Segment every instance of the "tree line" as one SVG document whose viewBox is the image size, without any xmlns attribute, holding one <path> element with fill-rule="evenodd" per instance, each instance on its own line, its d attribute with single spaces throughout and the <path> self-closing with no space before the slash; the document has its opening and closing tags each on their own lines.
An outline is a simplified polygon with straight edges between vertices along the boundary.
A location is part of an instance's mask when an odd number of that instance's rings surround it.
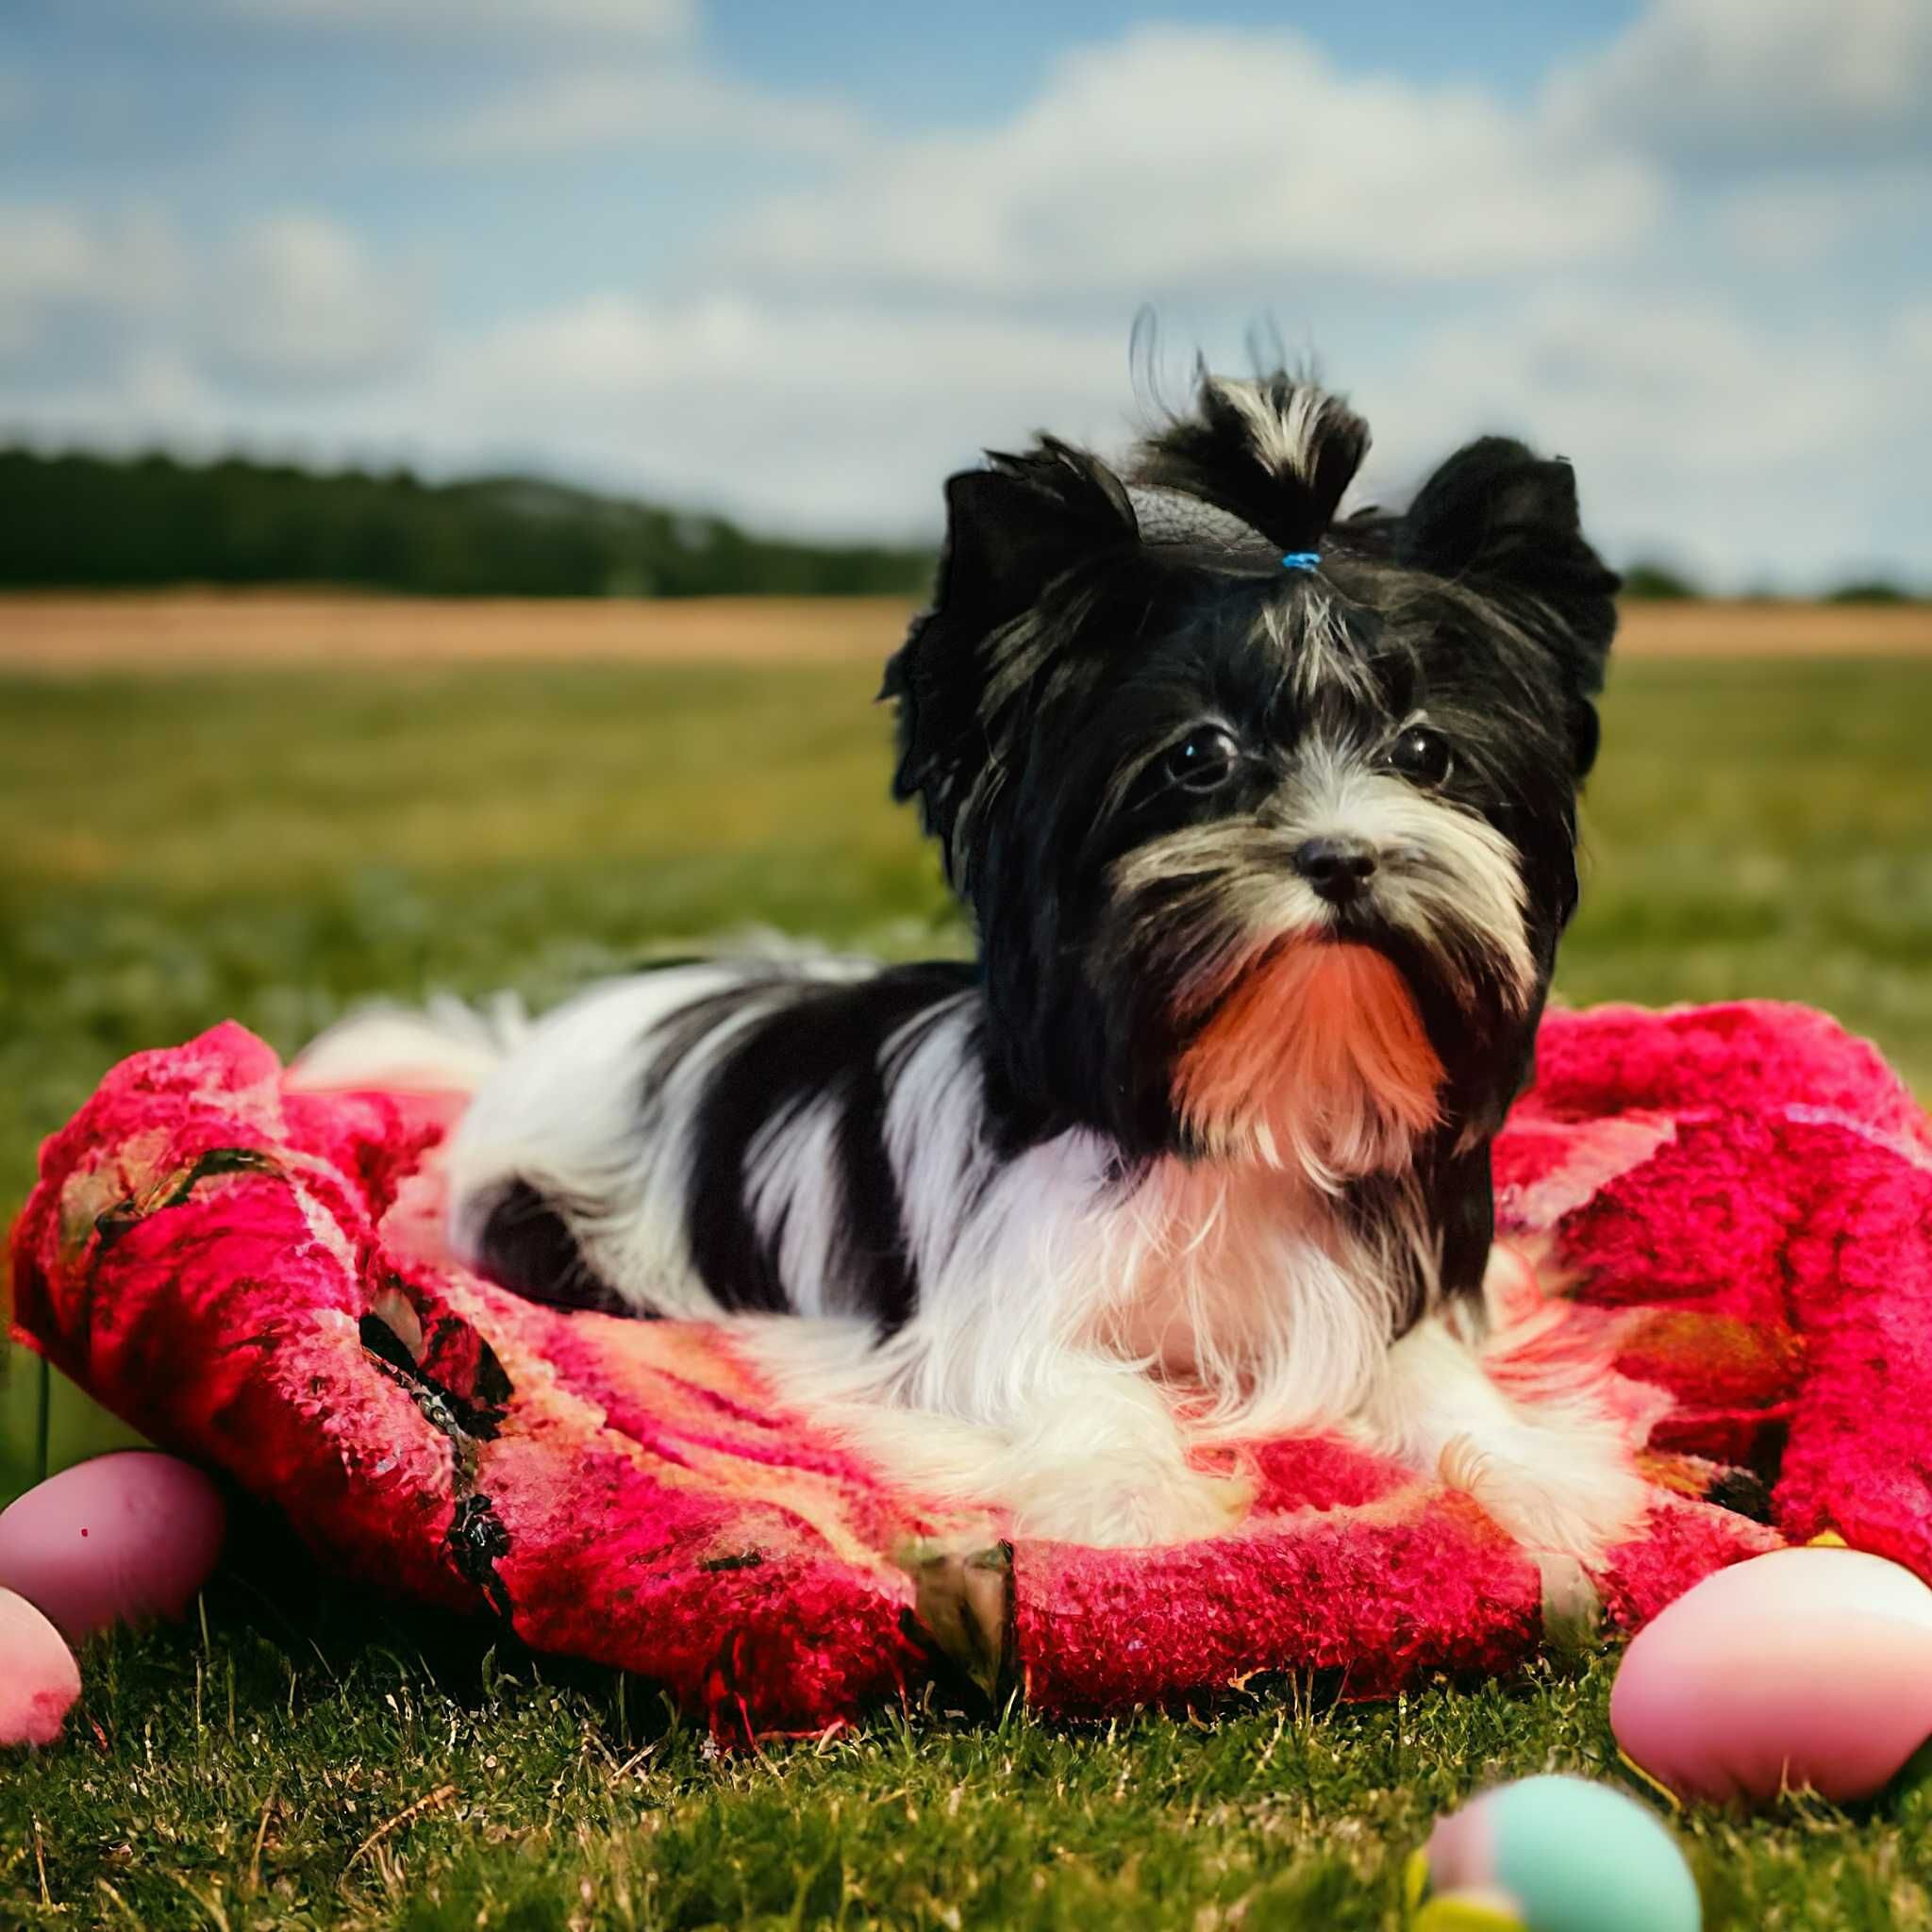
<svg viewBox="0 0 1932 1932">
<path fill-rule="evenodd" d="M 435 484 L 407 470 L 319 472 L 234 457 L 198 464 L 162 454 L 120 458 L 0 447 L 0 588 L 127 589 L 186 583 L 235 586 L 315 584 L 427 595 L 614 596 L 918 594 L 930 584 L 933 553 L 918 546 L 814 543 L 756 536 L 722 517 L 696 514 L 525 477 L 499 476 Z M 1624 596 L 1637 600 L 1697 598 L 1706 593 L 1687 574 L 1658 561 L 1638 560 L 1624 570 Z M 1849 582 L 1827 593 L 1827 602 L 1906 602 L 1913 592 L 1890 581 Z"/>
<path fill-rule="evenodd" d="M 1659 562 L 1640 559 L 1624 569 L 1622 591 L 1626 601 L 1674 601 L 1701 599 L 1707 594 L 1702 587 L 1680 569 Z M 1888 578 L 1856 578 L 1826 590 L 1820 600 L 1830 605 L 1893 605 L 1919 601 L 1911 590 Z M 1744 594 L 1776 596 L 1778 592 L 1748 592 Z"/>
<path fill-rule="evenodd" d="M 548 596 L 916 593 L 930 582 L 932 552 L 915 547 L 800 542 L 752 535 L 729 521 L 515 476 L 429 483 L 407 470 L 323 473 L 234 458 L 198 464 L 159 454 L 123 458 L 0 448 L 0 586 L 105 589 L 194 583 L 216 585 L 323 584 L 414 594 Z"/>
</svg>

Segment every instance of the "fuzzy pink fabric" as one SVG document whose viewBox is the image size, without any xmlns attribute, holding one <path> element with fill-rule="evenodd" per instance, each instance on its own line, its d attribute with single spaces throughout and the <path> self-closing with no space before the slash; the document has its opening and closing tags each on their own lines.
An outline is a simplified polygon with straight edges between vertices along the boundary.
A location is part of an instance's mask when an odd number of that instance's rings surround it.
<svg viewBox="0 0 1932 1932">
<path fill-rule="evenodd" d="M 1496 1673 L 1530 1654 L 1544 1629 L 1539 1569 L 1465 1498 L 1332 1439 L 1255 1444 L 1258 1502 L 1238 1536 L 1154 1552 L 1000 1541 L 998 1524 L 927 1507 L 774 1405 L 715 1329 L 548 1310 L 460 1270 L 439 1248 L 437 1152 L 452 1104 L 424 1095 L 285 1091 L 275 1055 L 237 1025 L 118 1066 L 71 1125 L 52 1139 L 12 1242 L 17 1328 L 66 1373 L 158 1443 L 218 1468 L 279 1507 L 319 1551 L 387 1589 L 507 1621 L 528 1643 L 646 1674 L 728 1738 L 824 1730 L 957 1667 L 1062 1715 L 1205 1699 L 1264 1672 L 1323 1672 L 1351 1695 L 1385 1694 L 1428 1672 Z M 1637 1422 L 1656 1500 L 1647 1524 L 1593 1581 L 1613 1618 L 1634 1626 L 1718 1565 L 1827 1529 L 1932 1577 L 1932 1132 L 1876 1053 L 1807 1009 L 1754 1004 L 1656 1013 L 1618 1008 L 1546 1021 L 1538 1080 L 1497 1145 L 1497 1184 L 1512 1324 L 1499 1375 L 1578 1375 Z"/>
</svg>

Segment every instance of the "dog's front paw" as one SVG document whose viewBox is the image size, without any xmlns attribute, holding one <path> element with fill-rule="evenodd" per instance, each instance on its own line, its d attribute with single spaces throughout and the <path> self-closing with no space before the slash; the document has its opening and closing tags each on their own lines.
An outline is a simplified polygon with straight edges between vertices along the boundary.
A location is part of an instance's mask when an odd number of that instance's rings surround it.
<svg viewBox="0 0 1932 1932">
<path fill-rule="evenodd" d="M 1648 1506 L 1649 1488 L 1631 1467 L 1623 1442 L 1612 1428 L 1552 1425 L 1527 1421 L 1502 1430 L 1457 1434 L 1442 1447 L 1439 1472 L 1445 1484 L 1468 1491 L 1492 1520 L 1517 1541 L 1533 1552 L 1555 1553 L 1591 1566 L 1640 1525 Z"/>
<path fill-rule="evenodd" d="M 1241 1476 L 1214 1476 L 1191 1469 L 1129 1472 L 1085 1463 L 1045 1471 L 1030 1478 L 1011 1499 L 1016 1536 L 1109 1547 L 1140 1547 L 1179 1543 L 1227 1535 L 1244 1519 L 1255 1493 L 1252 1482 Z"/>
</svg>

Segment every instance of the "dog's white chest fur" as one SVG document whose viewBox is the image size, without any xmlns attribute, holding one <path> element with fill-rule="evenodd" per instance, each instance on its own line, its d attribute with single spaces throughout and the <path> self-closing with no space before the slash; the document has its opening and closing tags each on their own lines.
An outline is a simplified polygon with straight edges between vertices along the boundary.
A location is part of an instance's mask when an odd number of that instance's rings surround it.
<svg viewBox="0 0 1932 1932">
<path fill-rule="evenodd" d="M 1096 1228 L 1094 1269 L 1102 1289 L 1089 1342 L 1104 1351 L 1141 1362 L 1209 1427 L 1294 1428 L 1340 1419 L 1358 1405 L 1391 1337 L 1393 1291 L 1386 1274 L 1338 1222 L 1335 1201 L 1301 1177 L 1264 1165 L 1163 1161 Z"/>
</svg>

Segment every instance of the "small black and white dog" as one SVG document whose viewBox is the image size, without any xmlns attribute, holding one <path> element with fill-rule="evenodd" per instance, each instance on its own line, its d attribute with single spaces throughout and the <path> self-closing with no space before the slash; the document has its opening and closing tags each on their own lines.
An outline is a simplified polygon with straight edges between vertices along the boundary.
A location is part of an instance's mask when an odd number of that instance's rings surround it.
<svg viewBox="0 0 1932 1932">
<path fill-rule="evenodd" d="M 1527 1074 L 1558 938 L 1576 903 L 1575 791 L 1592 762 L 1616 582 L 1581 535 L 1571 469 L 1493 438 L 1453 455 L 1402 516 L 1334 518 L 1368 443 L 1366 425 L 1332 395 L 1283 375 L 1202 381 L 1192 409 L 1144 442 L 1122 473 L 1055 440 L 952 479 L 936 595 L 885 674 L 899 723 L 898 796 L 917 799 L 978 936 L 975 961 L 892 967 L 826 958 L 669 966 L 599 987 L 528 1028 L 486 1068 L 450 1150 L 454 1246 L 478 1268 L 534 1297 L 669 1317 L 743 1317 L 746 1343 L 784 1397 L 932 1495 L 1005 1507 L 1022 1533 L 1113 1544 L 1174 1541 L 1231 1527 L 1248 1498 L 1238 1457 L 1206 1451 L 1267 1433 L 1337 1426 L 1462 1487 L 1531 1547 L 1587 1559 L 1629 1524 L 1642 1493 L 1612 1425 L 1576 1404 L 1512 1401 L 1481 1368 L 1482 1287 L 1492 1234 L 1490 1144 Z M 320 1044 L 308 1068 L 318 1081 L 394 1048 L 380 1020 Z"/>
</svg>

